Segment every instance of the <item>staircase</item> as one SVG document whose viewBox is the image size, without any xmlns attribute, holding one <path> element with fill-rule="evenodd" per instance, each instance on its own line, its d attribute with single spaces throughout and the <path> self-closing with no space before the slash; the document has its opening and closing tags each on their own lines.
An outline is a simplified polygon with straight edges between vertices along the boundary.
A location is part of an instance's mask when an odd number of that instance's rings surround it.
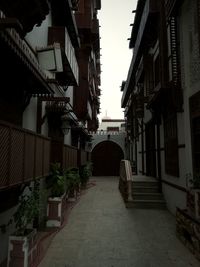
<svg viewBox="0 0 200 267">
<path fill-rule="evenodd" d="M 159 186 L 158 181 L 153 178 L 140 176 L 140 177 L 133 178 L 132 185 L 132 199 L 128 201 L 126 201 L 126 207 L 128 208 L 149 209 L 166 209 L 166 204 L 164 199 L 162 193 L 159 192 Z"/>
</svg>

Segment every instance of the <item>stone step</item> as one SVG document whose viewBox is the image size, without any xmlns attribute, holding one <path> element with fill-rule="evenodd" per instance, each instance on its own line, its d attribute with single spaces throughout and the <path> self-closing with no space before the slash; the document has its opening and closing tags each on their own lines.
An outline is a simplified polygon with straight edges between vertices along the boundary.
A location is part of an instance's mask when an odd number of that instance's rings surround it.
<svg viewBox="0 0 200 267">
<path fill-rule="evenodd" d="M 159 185 L 157 181 L 147 181 L 149 182 L 145 181 L 133 181 L 132 184 L 132 186 L 136 186 L 147 187 L 151 186 L 152 187 L 159 187 Z"/>
<path fill-rule="evenodd" d="M 125 203 L 127 208 L 131 208 L 144 209 L 166 209 L 166 204 L 164 200 L 132 200 L 134 201 L 129 201 Z"/>
<path fill-rule="evenodd" d="M 134 198 L 132 199 L 141 200 L 163 200 L 163 195 L 161 193 L 157 193 L 141 192 L 137 193 L 139 192 L 134 192 L 132 196 Z"/>
<path fill-rule="evenodd" d="M 142 193 L 159 193 L 159 189 L 158 186 L 152 186 L 154 187 L 150 186 L 147 186 L 143 187 L 145 186 L 134 185 L 132 188 L 133 195 L 135 192 Z"/>
</svg>

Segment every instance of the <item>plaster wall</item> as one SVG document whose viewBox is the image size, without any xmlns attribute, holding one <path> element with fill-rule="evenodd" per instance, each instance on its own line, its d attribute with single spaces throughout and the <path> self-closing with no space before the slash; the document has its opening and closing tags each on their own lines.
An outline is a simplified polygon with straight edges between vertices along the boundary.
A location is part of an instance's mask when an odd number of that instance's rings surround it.
<svg viewBox="0 0 200 267">
<path fill-rule="evenodd" d="M 25 36 L 25 38 L 31 46 L 35 49 L 38 47 L 45 47 L 47 46 L 48 34 L 48 27 L 52 25 L 52 20 L 51 13 L 49 13 L 46 17 L 46 18 L 38 28 L 38 26 L 34 26 L 33 30 Z"/>
<path fill-rule="evenodd" d="M 37 112 L 37 99 L 36 97 L 32 97 L 28 106 L 24 112 L 23 115 L 23 128 L 28 129 L 34 131 L 36 131 Z"/>
<path fill-rule="evenodd" d="M 121 128 L 121 124 L 126 123 L 124 122 L 109 121 L 108 122 L 106 121 L 107 122 L 102 121 L 100 125 L 98 130 L 107 130 L 107 127 L 119 127 L 119 130 Z"/>
<path fill-rule="evenodd" d="M 110 141 L 112 141 L 120 146 L 124 154 L 124 158 L 126 154 L 125 153 L 125 136 L 124 134 L 120 134 L 118 135 L 110 135 Z M 108 140 L 107 137 L 107 135 L 98 135 L 94 134 L 93 137 L 91 152 L 93 150 L 96 145 L 106 140 Z"/>
<path fill-rule="evenodd" d="M 190 120 L 189 97 L 199 91 L 200 85 L 200 70 L 198 32 L 196 29 L 196 7 L 195 2 L 186 0 L 180 8 L 179 26 L 180 38 L 180 47 L 181 69 L 181 73 L 183 93 L 183 112 L 177 114 L 178 141 L 179 147 L 179 177 L 175 177 L 165 174 L 165 164 L 164 149 L 161 152 L 162 179 L 173 184 L 186 188 L 187 188 L 187 177 L 189 173 L 192 173 L 192 156 L 191 141 Z M 176 211 L 176 207 L 182 208 L 186 208 L 186 193 L 163 183 L 162 187 L 168 208 L 174 215 Z M 164 135 L 163 124 L 162 122 L 161 131 L 161 147 L 164 147 Z"/>
</svg>

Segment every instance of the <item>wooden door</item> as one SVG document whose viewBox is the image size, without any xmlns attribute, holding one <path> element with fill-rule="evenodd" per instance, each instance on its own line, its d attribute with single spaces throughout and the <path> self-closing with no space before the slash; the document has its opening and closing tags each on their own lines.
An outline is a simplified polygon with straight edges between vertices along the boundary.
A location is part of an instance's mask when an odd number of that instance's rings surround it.
<svg viewBox="0 0 200 267">
<path fill-rule="evenodd" d="M 120 162 L 124 157 L 123 151 L 122 150 L 119 145 L 111 141 L 104 141 L 95 146 L 95 147 L 92 152 L 93 171 L 93 175 L 96 176 L 119 176 L 119 170 Z"/>
<path fill-rule="evenodd" d="M 156 155 L 155 138 L 155 126 L 154 122 L 150 122 L 146 124 L 145 132 L 146 134 L 146 175 L 149 176 L 156 177 Z"/>
</svg>

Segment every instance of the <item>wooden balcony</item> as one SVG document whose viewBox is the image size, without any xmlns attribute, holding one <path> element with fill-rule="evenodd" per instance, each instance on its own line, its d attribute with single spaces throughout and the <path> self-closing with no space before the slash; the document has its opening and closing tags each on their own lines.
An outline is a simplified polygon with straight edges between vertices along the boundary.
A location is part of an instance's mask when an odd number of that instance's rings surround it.
<svg viewBox="0 0 200 267">
<path fill-rule="evenodd" d="M 99 20 L 95 18 L 92 20 L 92 34 L 97 35 L 95 36 L 99 37 Z"/>
<path fill-rule="evenodd" d="M 63 66 L 63 72 L 57 73 L 56 76 L 61 85 L 73 85 L 77 86 L 79 82 L 79 69 L 74 49 L 74 47 L 73 47 L 68 33 L 66 27 L 58 26 L 54 26 L 56 27 L 49 27 L 48 36 L 48 43 L 49 45 L 53 45 L 55 43 L 59 43 L 61 47 L 63 58 L 62 56 Z"/>
<path fill-rule="evenodd" d="M 136 58 L 140 47 L 141 45 L 142 40 L 144 36 L 146 28 L 148 24 L 148 20 L 150 19 L 152 15 L 157 14 L 158 14 L 158 4 L 156 0 L 147 0 L 144 7 L 140 21 L 139 27 L 137 33 L 137 37 L 134 44 L 134 62 Z"/>
<path fill-rule="evenodd" d="M 173 12 L 174 11 L 176 10 L 176 6 L 177 8 L 181 2 L 182 4 L 182 1 L 180 0 L 165 0 L 165 10 L 166 18 L 168 18 Z"/>
<path fill-rule="evenodd" d="M 28 182 L 36 178 L 47 176 L 49 174 L 50 158 L 50 139 L 30 131 L 7 124 L 3 122 L 0 122 L 0 189 L 2 189 L 13 186 L 23 183 Z"/>
<path fill-rule="evenodd" d="M 0 53 L 1 63 L 1 73 L 3 77 L 10 75 L 15 77 L 15 75 L 20 78 L 23 83 L 26 84 L 26 89 L 32 94 L 48 94 L 53 92 L 53 89 L 50 84 L 47 83 L 47 77 L 43 70 L 42 70 L 35 53 L 31 46 L 20 36 L 18 26 L 21 24 L 18 24 L 16 19 L 11 19 L 5 16 L 5 15 L 0 9 L 0 25 L 1 29 L 0 34 L 0 45 L 1 49 Z M 19 89 L 24 87 L 20 84 Z"/>
<path fill-rule="evenodd" d="M 87 29 L 91 30 L 92 28 L 92 18 L 91 13 L 87 12 L 88 13 L 75 13 L 75 16 L 78 29 Z"/>
<path fill-rule="evenodd" d="M 0 8 L 5 14 L 9 14 L 9 16 L 13 18 L 17 18 L 22 26 L 23 31 L 23 35 L 24 35 L 28 32 L 30 32 L 35 25 L 43 23 L 42 22 L 46 16 L 49 12 L 49 4 L 47 0 L 31 0 L 27 2 L 25 1 L 17 0 L 13 1 L 1 0 L 0 3 Z"/>
</svg>

